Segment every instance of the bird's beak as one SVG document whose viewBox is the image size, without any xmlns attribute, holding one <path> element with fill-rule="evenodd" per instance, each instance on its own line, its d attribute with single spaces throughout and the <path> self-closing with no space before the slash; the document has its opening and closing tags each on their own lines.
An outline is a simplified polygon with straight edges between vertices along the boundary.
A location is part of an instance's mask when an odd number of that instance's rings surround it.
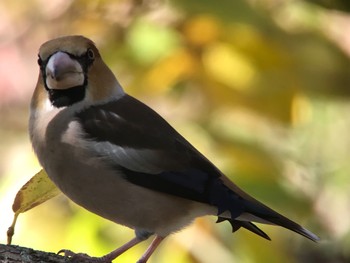
<svg viewBox="0 0 350 263">
<path fill-rule="evenodd" d="M 52 55 L 49 60 L 46 67 L 46 84 L 49 89 L 66 89 L 74 87 L 84 85 L 84 75 L 82 67 L 78 61 L 72 58 L 66 53 L 59 51 Z"/>
</svg>

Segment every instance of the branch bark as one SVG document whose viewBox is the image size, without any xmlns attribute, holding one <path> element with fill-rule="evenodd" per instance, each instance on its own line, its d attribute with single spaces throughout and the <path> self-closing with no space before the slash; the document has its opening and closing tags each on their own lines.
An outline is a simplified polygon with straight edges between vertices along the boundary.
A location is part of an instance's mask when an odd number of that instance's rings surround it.
<svg viewBox="0 0 350 263">
<path fill-rule="evenodd" d="M 62 263 L 73 262 L 70 258 L 58 255 L 54 253 L 40 251 L 29 248 L 12 245 L 6 245 L 0 244 L 0 262 L 3 263 Z M 79 263 L 88 263 L 88 260 L 79 260 Z M 76 262 L 78 261 L 74 261 L 74 263 Z"/>
</svg>

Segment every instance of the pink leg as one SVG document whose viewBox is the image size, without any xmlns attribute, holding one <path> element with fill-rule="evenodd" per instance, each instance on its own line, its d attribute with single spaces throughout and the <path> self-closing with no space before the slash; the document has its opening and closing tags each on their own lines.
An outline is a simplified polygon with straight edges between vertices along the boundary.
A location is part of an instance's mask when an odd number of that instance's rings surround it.
<svg viewBox="0 0 350 263">
<path fill-rule="evenodd" d="M 126 251 L 144 240 L 139 239 L 136 237 L 134 238 L 122 246 L 118 248 L 106 255 L 101 257 L 103 263 L 104 262 L 110 262 L 120 255 L 124 253 Z"/>
<path fill-rule="evenodd" d="M 159 245 L 162 241 L 163 241 L 164 237 L 158 236 L 156 236 L 150 245 L 145 252 L 137 262 L 138 263 L 146 263 L 147 261 Z"/>
<path fill-rule="evenodd" d="M 62 253 L 66 256 L 71 257 L 73 261 L 81 259 L 82 260 L 87 260 L 92 263 L 108 263 L 110 262 L 129 249 L 141 242 L 145 240 L 135 237 L 127 243 L 106 255 L 101 257 L 92 257 L 86 254 L 80 253 L 75 253 L 69 250 L 62 250 L 58 252 L 58 254 Z"/>
</svg>

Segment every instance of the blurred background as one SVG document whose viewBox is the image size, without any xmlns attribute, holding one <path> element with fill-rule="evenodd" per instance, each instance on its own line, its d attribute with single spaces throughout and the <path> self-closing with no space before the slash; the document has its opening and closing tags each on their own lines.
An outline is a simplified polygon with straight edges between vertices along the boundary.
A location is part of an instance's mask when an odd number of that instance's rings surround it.
<svg viewBox="0 0 350 263">
<path fill-rule="evenodd" d="M 0 2 L 0 243 L 6 243 L 6 231 L 12 220 L 11 206 L 17 190 L 40 169 L 29 143 L 27 128 L 30 99 L 38 76 L 37 50 L 44 41 L 58 36 L 81 33 L 95 41 L 107 63 L 117 76 L 127 92 L 154 108 L 193 144 L 243 189 L 273 208 L 303 225 L 320 236 L 322 241 L 316 244 L 287 230 L 266 225 L 259 225 L 273 240 L 269 242 L 243 229 L 232 235 L 230 224 L 215 224 L 215 218 L 201 218 L 187 229 L 168 238 L 151 259 L 150 263 L 270 262 L 318 262 L 331 263 L 350 262 L 350 135 L 350 2 L 346 0 L 329 1 L 325 0 L 302 1 L 298 0 L 179 0 L 175 1 L 149 0 L 101 0 L 97 1 L 71 0 L 13 0 Z M 61 195 L 20 216 L 13 243 L 35 249 L 55 252 L 64 248 L 97 256 L 105 254 L 132 238 L 133 231 L 100 218 L 76 206 Z M 150 243 L 146 242 L 129 251 L 114 262 L 135 262 Z"/>
</svg>

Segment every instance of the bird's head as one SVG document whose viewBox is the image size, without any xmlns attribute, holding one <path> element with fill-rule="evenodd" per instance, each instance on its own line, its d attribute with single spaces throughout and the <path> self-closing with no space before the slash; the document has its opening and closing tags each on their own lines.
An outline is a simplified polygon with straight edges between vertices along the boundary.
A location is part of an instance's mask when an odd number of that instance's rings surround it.
<svg viewBox="0 0 350 263">
<path fill-rule="evenodd" d="M 79 102 L 84 101 L 92 103 L 96 103 L 122 95 L 123 91 L 111 70 L 106 65 L 103 61 L 98 50 L 92 41 L 82 36 L 65 36 L 45 42 L 40 48 L 38 62 L 40 69 L 39 79 L 33 99 L 33 103 L 37 106 L 48 98 L 52 106 L 59 108 L 72 105 Z"/>
</svg>

